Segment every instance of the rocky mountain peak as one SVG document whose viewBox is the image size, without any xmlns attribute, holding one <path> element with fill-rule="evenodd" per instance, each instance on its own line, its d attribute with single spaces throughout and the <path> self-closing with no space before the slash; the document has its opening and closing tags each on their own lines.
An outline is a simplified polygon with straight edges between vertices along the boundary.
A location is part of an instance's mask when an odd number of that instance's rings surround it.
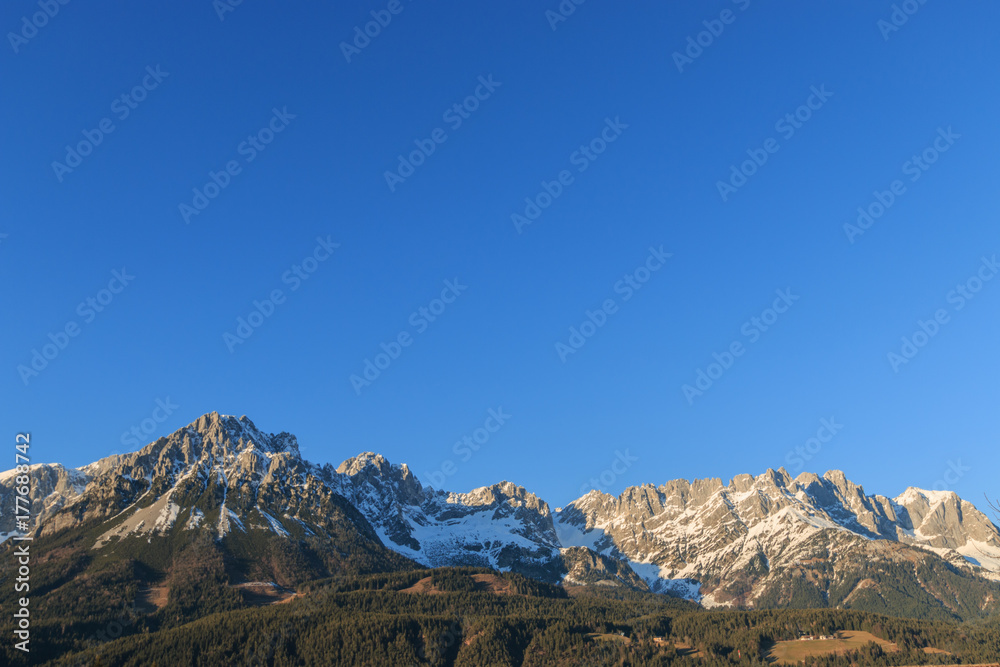
<svg viewBox="0 0 1000 667">
<path fill-rule="evenodd" d="M 297 439 L 286 431 L 276 435 L 263 432 L 245 415 L 238 417 L 212 412 L 204 415 L 170 437 L 189 435 L 195 445 L 222 446 L 234 452 L 254 448 L 266 453 L 289 453 L 298 459 L 300 455 Z"/>
<path fill-rule="evenodd" d="M 725 488 L 720 478 L 707 478 L 690 481 L 682 479 L 671 480 L 656 489 L 663 497 L 665 505 L 675 511 L 682 511 L 689 506 L 700 506 Z"/>
<path fill-rule="evenodd" d="M 951 491 L 932 491 L 910 487 L 894 500 L 908 520 L 910 528 L 915 535 L 928 540 L 933 547 L 954 549 L 965 546 L 971 541 L 992 546 L 1000 546 L 1000 536 L 997 528 L 986 515 Z"/>
<path fill-rule="evenodd" d="M 744 493 L 748 491 L 753 487 L 754 481 L 754 476 L 747 474 L 737 474 L 730 482 L 729 487 L 733 490 L 739 493 Z"/>
<path fill-rule="evenodd" d="M 793 480 L 783 466 L 776 470 L 769 468 L 761 475 L 754 480 L 756 482 L 767 487 L 783 489 L 791 485 Z"/>
<path fill-rule="evenodd" d="M 449 501 L 457 501 L 470 506 L 490 505 L 501 503 L 505 503 L 518 507 L 524 507 L 534 511 L 543 516 L 547 516 L 551 514 L 548 504 L 533 493 L 528 492 L 525 488 L 508 481 L 504 481 L 497 484 L 479 488 L 464 494 L 449 494 Z"/>
<path fill-rule="evenodd" d="M 418 505 L 424 500 L 425 493 L 422 485 L 406 464 L 393 464 L 380 454 L 372 452 L 363 452 L 344 461 L 337 467 L 336 472 L 344 478 L 344 482 L 354 490 L 348 496 L 360 494 L 374 500 L 373 493 L 388 497 L 396 498 L 408 505 Z"/>
<path fill-rule="evenodd" d="M 833 486 L 843 498 L 853 497 L 865 497 L 865 493 L 863 487 L 849 480 L 843 471 L 839 470 L 830 470 L 823 474 L 823 479 Z"/>
<path fill-rule="evenodd" d="M 351 476 L 355 476 L 370 467 L 374 468 L 374 472 L 380 475 L 387 475 L 392 473 L 392 465 L 380 454 L 366 451 L 347 459 L 340 464 L 336 470 L 339 474 L 345 474 Z"/>
<path fill-rule="evenodd" d="M 801 472 L 794 480 L 795 483 L 800 489 L 807 490 L 814 485 L 821 485 L 823 478 L 818 475 L 818 474 L 810 472 Z"/>
</svg>

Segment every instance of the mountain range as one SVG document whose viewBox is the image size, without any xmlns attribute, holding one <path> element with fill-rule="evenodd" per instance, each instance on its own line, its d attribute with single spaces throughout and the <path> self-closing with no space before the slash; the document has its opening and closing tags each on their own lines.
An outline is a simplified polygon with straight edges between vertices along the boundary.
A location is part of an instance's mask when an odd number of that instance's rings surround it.
<svg viewBox="0 0 1000 667">
<path fill-rule="evenodd" d="M 400 570 L 414 567 L 475 566 L 521 574 L 553 585 L 614 587 L 683 597 L 707 607 L 755 608 L 834 607 L 943 619 L 982 617 L 1000 608 L 1000 531 L 988 517 L 954 493 L 909 488 L 895 498 L 868 494 L 839 471 L 791 476 L 783 469 L 735 477 L 726 484 L 719 479 L 680 480 L 630 487 L 616 497 L 596 490 L 556 509 L 524 488 L 506 481 L 461 494 L 425 487 L 408 468 L 369 451 L 349 458 L 336 467 L 303 461 L 294 435 L 263 433 L 249 418 L 209 414 L 135 452 L 113 455 L 73 470 L 54 463 L 31 465 L 32 534 L 39 539 L 75 535 L 75 544 L 86 544 L 86 559 L 127 557 L 143 564 L 142 576 L 150 580 L 177 567 L 179 555 L 205 544 L 221 553 L 218 575 L 234 583 L 261 581 L 287 587 L 324 577 Z M 14 472 L 0 473 L 0 539 L 14 534 Z"/>
</svg>

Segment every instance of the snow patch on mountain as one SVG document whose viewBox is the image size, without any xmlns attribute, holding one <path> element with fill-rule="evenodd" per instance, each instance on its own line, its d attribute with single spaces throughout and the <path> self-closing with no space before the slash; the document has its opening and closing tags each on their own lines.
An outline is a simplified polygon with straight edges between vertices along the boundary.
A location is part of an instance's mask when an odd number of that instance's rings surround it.
<svg viewBox="0 0 1000 667">
<path fill-rule="evenodd" d="M 247 532 L 245 527 L 242 521 L 238 515 L 230 509 L 224 507 L 224 516 L 226 520 L 226 532 L 228 532 L 230 522 L 234 523 L 238 529 L 239 529 L 243 532 Z"/>
<path fill-rule="evenodd" d="M 701 585 L 698 581 L 686 578 L 676 579 L 671 578 L 669 572 L 665 572 L 662 567 L 654 563 L 642 563 L 629 560 L 629 564 L 636 573 L 645 580 L 653 592 L 667 594 L 700 603 L 702 596 L 700 591 Z"/>
<path fill-rule="evenodd" d="M 192 508 L 189 518 L 184 527 L 185 530 L 192 530 L 199 527 L 204 519 L 204 514 L 199 508 Z"/>
<path fill-rule="evenodd" d="M 290 535 L 284 527 L 279 521 L 263 510 L 258 507 L 257 510 L 264 518 L 268 523 L 271 530 L 275 533 L 284 537 L 289 537 Z"/>
</svg>

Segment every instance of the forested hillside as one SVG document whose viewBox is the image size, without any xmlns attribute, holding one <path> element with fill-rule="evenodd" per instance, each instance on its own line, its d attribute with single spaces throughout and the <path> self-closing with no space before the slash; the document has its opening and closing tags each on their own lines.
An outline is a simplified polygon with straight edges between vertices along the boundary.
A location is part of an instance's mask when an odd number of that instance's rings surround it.
<svg viewBox="0 0 1000 667">
<path fill-rule="evenodd" d="M 863 612 L 836 610 L 706 611 L 680 599 L 623 590 L 606 591 L 592 587 L 562 588 L 484 569 L 465 568 L 403 572 L 322 581 L 300 587 L 298 596 L 286 604 L 218 612 L 190 623 L 172 627 L 167 609 L 135 620 L 122 638 L 49 663 L 58 665 L 93 664 L 121 666 L 172 665 L 431 665 L 435 666 L 542 665 L 763 665 L 775 642 L 797 639 L 801 634 L 832 634 L 838 631 L 864 631 L 896 645 L 894 652 L 867 646 L 855 653 L 812 660 L 816 665 L 924 665 L 985 662 L 1000 656 L 1000 622 L 964 624 L 895 618 Z"/>
</svg>

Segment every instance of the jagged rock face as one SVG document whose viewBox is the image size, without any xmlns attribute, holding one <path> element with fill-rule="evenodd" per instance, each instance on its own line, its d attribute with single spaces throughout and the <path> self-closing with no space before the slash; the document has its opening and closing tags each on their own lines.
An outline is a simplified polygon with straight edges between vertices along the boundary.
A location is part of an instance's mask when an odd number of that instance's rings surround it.
<svg viewBox="0 0 1000 667">
<path fill-rule="evenodd" d="M 41 534 L 63 529 L 76 523 L 115 516 L 138 503 L 148 508 L 155 505 L 160 514 L 142 517 L 145 523 L 125 521 L 113 534 L 122 535 L 134 532 L 164 534 L 172 529 L 178 517 L 186 513 L 190 527 L 214 531 L 219 539 L 229 532 L 235 507 L 280 510 L 292 522 L 301 521 L 300 512 L 321 507 L 327 499 L 299 457 L 296 439 L 287 433 L 272 435 L 263 433 L 246 417 L 237 418 L 210 413 L 165 438 L 161 438 L 137 452 L 109 457 L 84 467 L 79 471 L 86 479 L 86 490 L 52 520 L 41 522 Z M 199 520 L 196 509 L 203 515 L 218 515 L 212 523 Z M 277 532 L 280 526 L 269 521 Z"/>
<path fill-rule="evenodd" d="M 903 536 L 903 540 L 924 541 L 937 548 L 960 549 L 974 542 L 998 547 L 995 526 L 969 502 L 963 500 L 954 492 L 923 491 L 911 487 L 894 501 L 905 510 L 903 527 L 913 532 L 915 537 Z"/>
<path fill-rule="evenodd" d="M 58 464 L 34 464 L 29 467 L 30 484 L 29 498 L 31 502 L 29 513 L 33 522 L 46 520 L 82 494 L 91 477 L 81 470 L 67 469 Z M 15 505 L 16 469 L 0 473 L 0 537 L 12 534 L 16 531 L 16 522 L 15 515 L 18 511 Z"/>
<path fill-rule="evenodd" d="M 395 497 L 407 504 L 419 504 L 424 496 L 423 487 L 406 465 L 392 466 L 382 455 L 366 452 L 342 462 L 336 471 L 348 481 L 351 487 L 357 489 L 367 486 L 383 497 Z"/>
<path fill-rule="evenodd" d="M 414 560 L 428 566 L 475 565 L 515 571 L 548 580 L 556 580 L 559 567 L 559 546 L 548 505 L 521 487 L 505 482 L 459 494 L 424 488 L 405 465 L 391 465 L 380 455 L 364 453 L 342 463 L 329 479 L 331 484 L 364 514 L 385 544 Z"/>
<path fill-rule="evenodd" d="M 562 559 L 566 572 L 562 580 L 563 584 L 594 585 L 620 587 L 643 591 L 649 591 L 649 585 L 624 561 L 599 554 L 590 549 L 579 547 L 570 547 L 562 551 Z"/>
<path fill-rule="evenodd" d="M 989 577 L 1000 572 L 1000 534 L 985 516 L 953 494 L 922 493 L 911 490 L 895 501 L 881 496 L 869 496 L 837 470 L 820 477 L 806 472 L 794 480 L 782 469 L 754 477 L 740 474 L 724 487 L 720 480 L 674 481 L 658 487 L 650 485 L 630 488 L 617 498 L 592 491 L 558 513 L 556 526 L 563 544 L 586 546 L 606 555 L 628 559 L 655 589 L 655 578 L 671 580 L 686 579 L 701 581 L 705 604 L 735 601 L 748 605 L 772 581 L 799 567 L 800 562 L 820 559 L 831 564 L 835 576 L 867 558 L 887 558 L 884 553 L 869 546 L 886 541 L 931 549 L 948 561 Z M 907 558 L 918 561 L 927 555 L 908 551 Z"/>
<path fill-rule="evenodd" d="M 258 575 L 292 584 L 300 577 L 320 578 L 347 566 L 372 570 L 407 566 L 406 559 L 386 549 L 367 520 L 325 481 L 328 472 L 300 459 L 297 440 L 288 433 L 270 434 L 262 432 L 248 419 L 210 413 L 165 438 L 161 438 L 137 452 L 105 458 L 73 472 L 54 466 L 32 478 L 42 507 L 52 508 L 40 514 L 34 533 L 40 537 L 95 522 L 102 528 L 91 548 L 113 550 L 120 540 L 190 539 L 197 533 L 208 533 L 236 562 L 249 563 Z M 0 491 L 5 500 L 8 489 L 5 479 Z"/>
</svg>

